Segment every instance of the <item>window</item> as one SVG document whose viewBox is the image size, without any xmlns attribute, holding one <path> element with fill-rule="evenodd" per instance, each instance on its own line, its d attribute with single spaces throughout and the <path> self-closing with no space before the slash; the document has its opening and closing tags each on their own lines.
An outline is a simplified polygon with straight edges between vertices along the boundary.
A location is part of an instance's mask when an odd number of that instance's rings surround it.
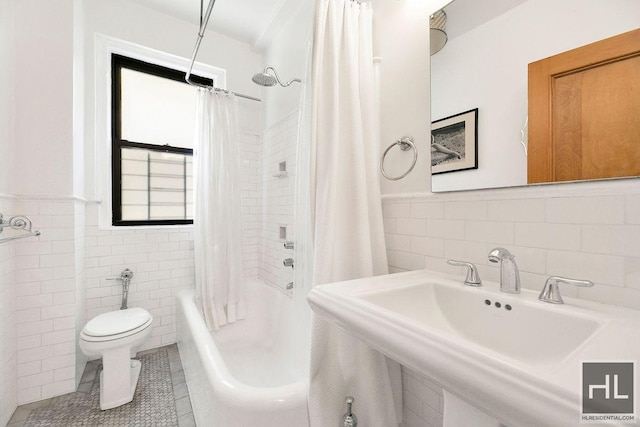
<svg viewBox="0 0 640 427">
<path fill-rule="evenodd" d="M 185 82 L 185 73 L 123 56 L 112 54 L 112 190 L 113 226 L 145 225 L 193 224 L 193 142 L 195 126 L 195 110 L 197 90 Z M 212 80 L 192 75 L 192 80 L 212 86 Z"/>
</svg>

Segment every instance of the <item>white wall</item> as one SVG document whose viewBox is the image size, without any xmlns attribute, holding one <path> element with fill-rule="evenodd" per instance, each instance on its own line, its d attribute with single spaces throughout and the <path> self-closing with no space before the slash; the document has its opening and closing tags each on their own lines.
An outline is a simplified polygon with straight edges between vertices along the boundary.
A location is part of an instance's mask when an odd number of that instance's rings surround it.
<svg viewBox="0 0 640 427">
<path fill-rule="evenodd" d="M 6 425 L 17 405 L 17 386 L 16 363 L 17 358 L 16 337 L 16 312 L 15 308 L 16 300 L 15 269 L 15 244 L 11 243 L 0 245 L 0 425 Z M 10 198 L 0 195 L 0 211 L 6 215 L 14 212 L 14 201 Z"/>
<path fill-rule="evenodd" d="M 16 242 L 16 299 L 17 347 L 18 405 L 69 392 L 75 390 L 76 354 L 75 350 L 77 337 L 76 318 L 78 303 L 76 299 L 76 271 L 75 246 L 76 242 L 74 201 L 67 198 L 50 198 L 21 196 L 18 206 L 19 212 L 29 214 L 35 227 L 42 231 L 41 237 L 24 239 Z"/>
<path fill-rule="evenodd" d="M 374 55 L 382 58 L 380 70 L 381 155 L 389 145 L 406 135 L 413 136 L 418 152 L 418 159 L 414 170 L 405 178 L 399 181 L 392 181 L 381 178 L 381 189 L 383 194 L 403 192 L 427 191 L 429 187 L 429 153 L 430 141 L 429 112 L 429 53 L 428 24 L 429 4 L 413 0 L 374 0 Z M 385 171 L 392 176 L 400 176 L 410 167 L 413 152 L 393 148 L 385 159 Z"/>
<path fill-rule="evenodd" d="M 15 74 L 14 21 L 14 0 L 0 3 L 0 54 L 3 59 L 0 63 L 0 150 L 3 154 L 0 158 L 0 193 L 11 193 L 14 173 L 15 145 Z"/>
<path fill-rule="evenodd" d="M 4 195 L 12 191 L 13 165 L 15 149 L 14 114 L 14 54 L 13 35 L 14 1 L 5 1 L 0 4 L 0 55 L 3 59 L 0 63 L 0 150 L 3 154 L 0 158 L 0 213 L 7 215 L 14 213 L 14 198 Z M 15 288 L 15 244 L 1 244 L 0 249 L 0 425 L 5 425 L 8 421 L 16 406 L 17 377 L 15 372 L 16 360 L 16 345 Z"/>
<path fill-rule="evenodd" d="M 474 108 L 479 108 L 478 134 L 479 148 L 479 169 L 438 175 L 432 178 L 432 191 L 440 191 L 525 185 L 527 181 L 527 159 L 522 145 L 520 131 L 527 115 L 527 64 L 590 43 L 637 28 L 640 14 L 640 3 L 632 0 L 615 0 L 604 2 L 596 0 L 530 0 L 466 33 L 449 41 L 443 50 L 432 57 L 432 118 L 436 120 Z M 452 13 L 448 20 L 457 19 Z"/>
<path fill-rule="evenodd" d="M 15 94 L 16 146 L 14 194 L 51 194 L 68 196 L 72 194 L 73 156 L 72 117 L 73 91 L 73 4 L 71 0 L 55 0 L 44 2 L 36 0 L 15 1 Z"/>
<path fill-rule="evenodd" d="M 305 79 L 306 63 L 312 33 L 313 1 L 300 1 L 298 7 L 287 22 L 273 38 L 269 46 L 264 52 L 263 65 L 257 72 L 261 72 L 264 66 L 270 65 L 274 67 L 282 81 L 286 82 L 293 78 Z M 287 116 L 293 111 L 299 108 L 302 84 L 294 82 L 291 86 L 284 88 L 277 86 L 261 89 L 261 95 L 263 102 L 263 129 L 270 128 Z"/>
<path fill-rule="evenodd" d="M 241 161 L 241 188 L 242 242 L 243 266 L 245 277 L 250 278 L 258 278 L 260 274 L 260 244 L 262 229 L 262 221 L 263 215 L 262 211 L 263 195 L 261 181 L 262 154 L 260 133 L 261 123 L 261 103 L 255 101 L 238 98 L 239 142 L 239 154 Z"/>
<path fill-rule="evenodd" d="M 15 157 L 15 149 L 14 96 L 15 92 L 14 71 L 14 1 L 5 1 L 0 4 L 0 57 L 4 59 L 0 63 L 0 150 L 3 154 L 0 158 L 0 213 L 9 216 L 14 213 L 14 198 L 6 195 L 12 191 L 13 175 L 13 165 Z M 10 243 L 0 245 L 0 425 L 5 425 L 8 421 L 16 406 L 17 398 L 16 354 L 15 271 L 15 245 Z M 0 238 L 10 233 L 0 234 Z"/>
</svg>

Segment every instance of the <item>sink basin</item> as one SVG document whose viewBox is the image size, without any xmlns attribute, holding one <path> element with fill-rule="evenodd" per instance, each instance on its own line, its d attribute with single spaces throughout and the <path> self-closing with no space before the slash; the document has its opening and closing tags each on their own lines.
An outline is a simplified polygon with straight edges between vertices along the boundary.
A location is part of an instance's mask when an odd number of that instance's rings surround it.
<svg viewBox="0 0 640 427">
<path fill-rule="evenodd" d="M 560 362 L 578 348 L 603 325 L 603 322 L 585 315 L 567 314 L 554 307 L 547 307 L 541 303 L 529 304 L 515 297 L 488 292 L 478 288 L 449 286 L 439 283 L 429 282 L 400 287 L 361 296 L 361 300 L 402 316 L 412 321 L 445 333 L 454 334 L 470 342 L 482 346 L 491 351 L 531 365 L 542 366 L 551 366 Z"/>
<path fill-rule="evenodd" d="M 580 425 L 582 362 L 624 362 L 640 360 L 640 312 L 572 298 L 565 298 L 565 305 L 555 305 L 538 301 L 538 292 L 524 289 L 520 294 L 501 293 L 497 283 L 485 282 L 479 289 L 463 285 L 463 278 L 426 270 L 422 270 L 317 286 L 308 294 L 308 300 L 315 314 L 400 363 L 424 375 L 508 425 L 527 427 Z M 640 408 L 640 390 L 635 390 L 635 408 Z"/>
</svg>

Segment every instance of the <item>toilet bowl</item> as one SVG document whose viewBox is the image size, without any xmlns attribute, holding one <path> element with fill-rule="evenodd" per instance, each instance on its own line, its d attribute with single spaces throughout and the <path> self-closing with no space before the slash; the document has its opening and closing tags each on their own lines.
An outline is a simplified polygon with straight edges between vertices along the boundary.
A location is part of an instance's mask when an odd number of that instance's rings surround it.
<svg viewBox="0 0 640 427">
<path fill-rule="evenodd" d="M 104 410 L 114 408 L 130 402 L 133 398 L 141 369 L 141 363 L 137 360 L 132 360 L 137 351 L 149 336 L 153 319 L 150 313 L 141 308 L 133 308 L 100 314 L 89 321 L 85 326 L 80 334 L 79 345 L 83 353 L 90 357 L 102 357 L 103 369 L 100 378 L 100 409 Z"/>
</svg>

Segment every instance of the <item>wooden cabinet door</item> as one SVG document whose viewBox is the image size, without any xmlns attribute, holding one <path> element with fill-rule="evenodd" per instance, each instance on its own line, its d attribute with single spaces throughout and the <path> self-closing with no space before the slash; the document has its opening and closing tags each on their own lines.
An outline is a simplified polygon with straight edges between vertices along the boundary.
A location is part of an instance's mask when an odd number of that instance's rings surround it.
<svg viewBox="0 0 640 427">
<path fill-rule="evenodd" d="M 528 108 L 529 112 L 528 183 L 534 183 L 624 177 L 640 175 L 640 29 L 638 29 L 529 64 Z"/>
</svg>

